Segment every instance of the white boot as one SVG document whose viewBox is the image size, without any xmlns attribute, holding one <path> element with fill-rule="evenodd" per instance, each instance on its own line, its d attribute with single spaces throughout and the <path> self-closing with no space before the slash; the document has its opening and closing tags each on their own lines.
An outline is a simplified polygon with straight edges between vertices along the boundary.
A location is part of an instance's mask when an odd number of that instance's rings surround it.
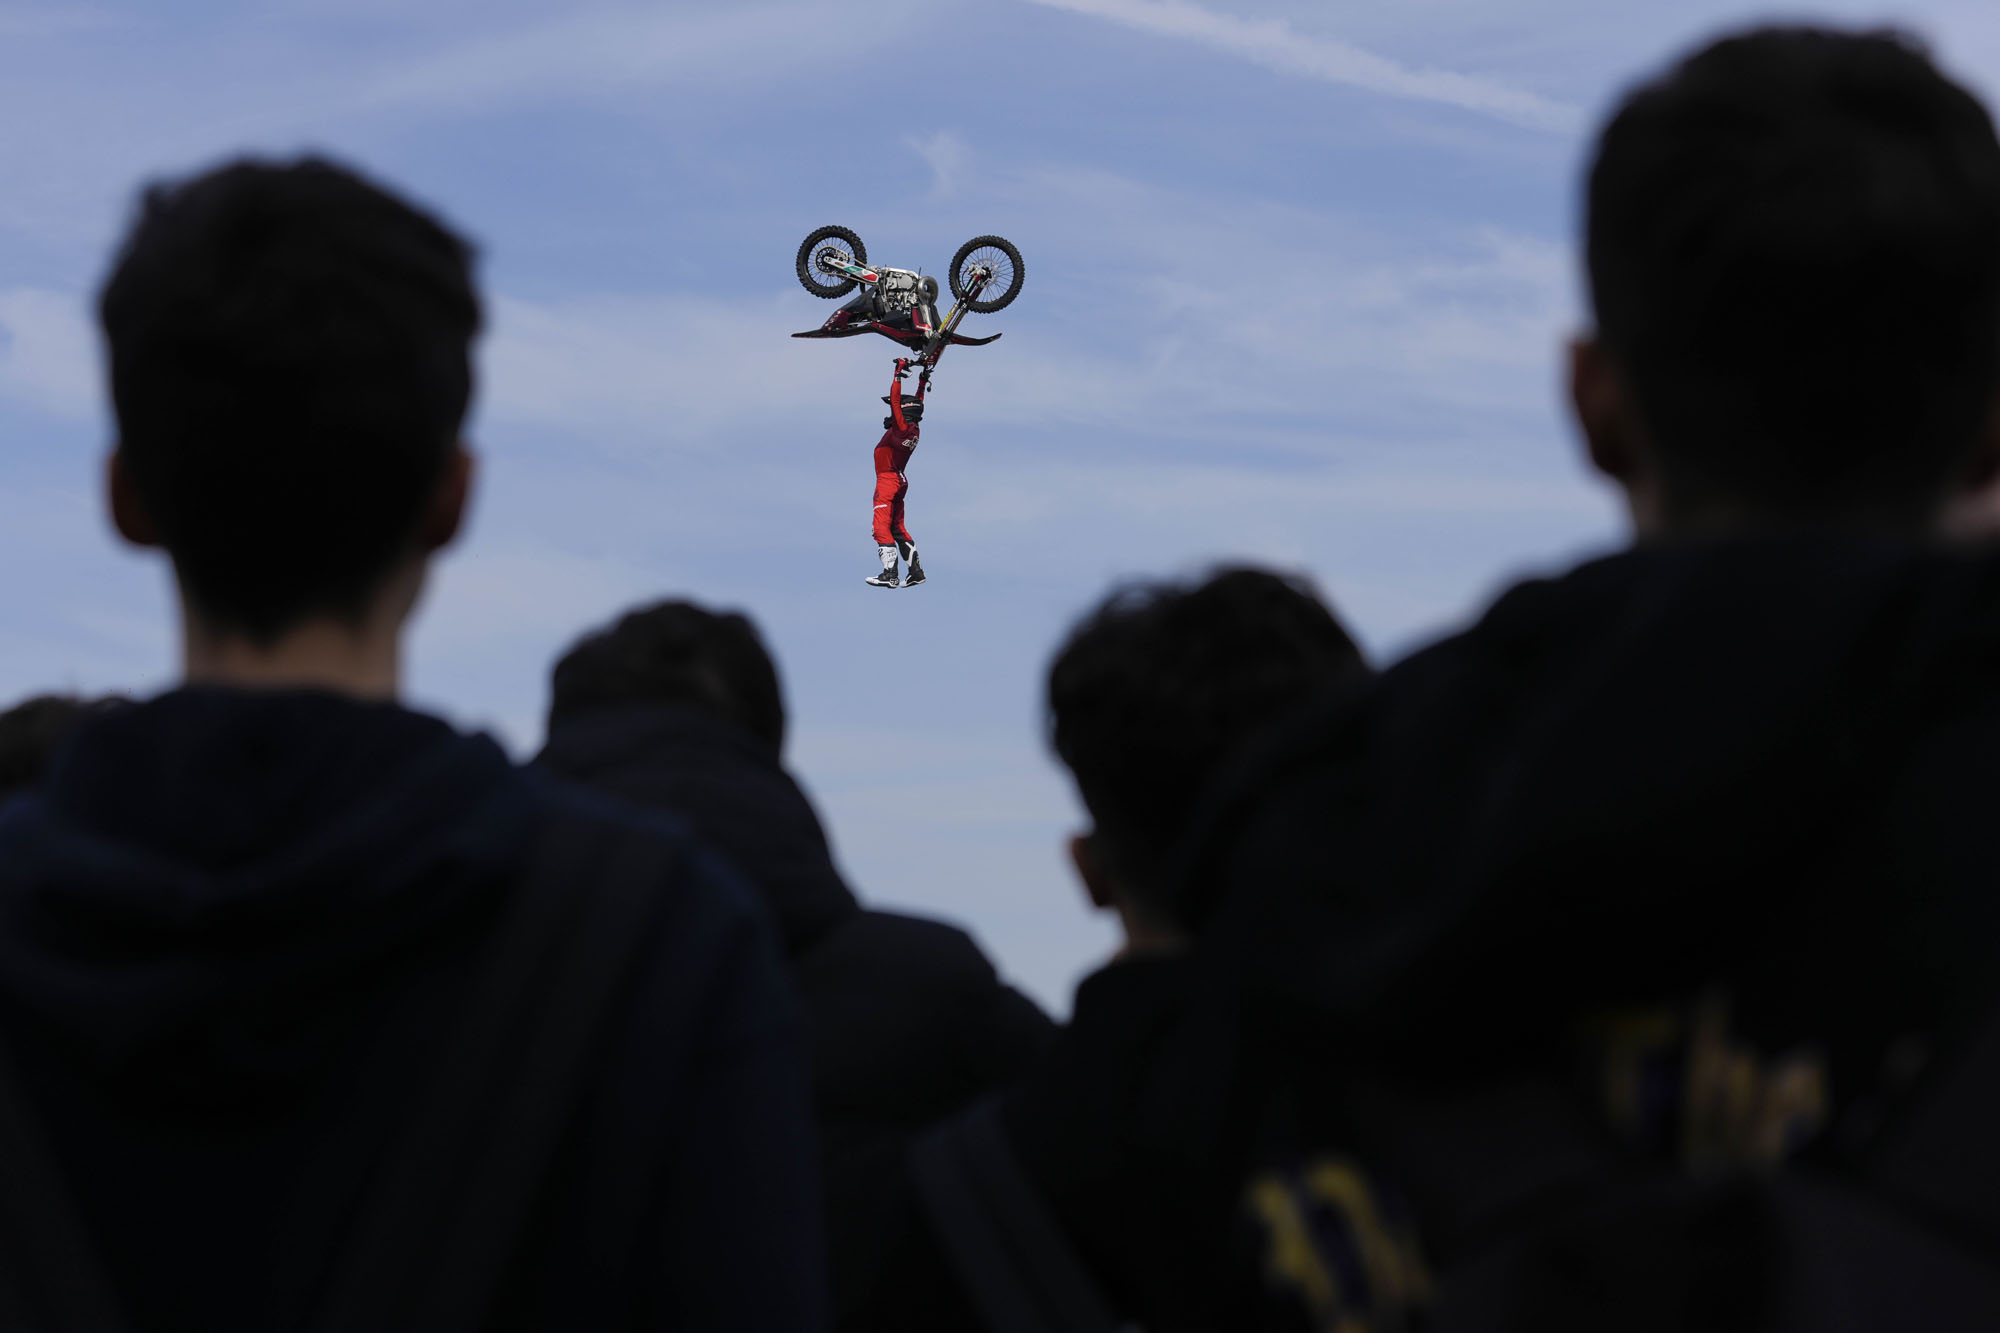
<svg viewBox="0 0 2000 1333">
<path fill-rule="evenodd" d="M 898 562 L 898 548 L 894 545 L 879 545 L 878 550 L 882 566 L 881 572 L 866 579 L 867 583 L 875 587 L 896 588 L 900 586 L 897 572 Z"/>
<path fill-rule="evenodd" d="M 902 586 L 906 588 L 915 586 L 925 582 L 926 577 L 914 544 L 906 543 L 899 546 L 908 567 Z"/>
</svg>

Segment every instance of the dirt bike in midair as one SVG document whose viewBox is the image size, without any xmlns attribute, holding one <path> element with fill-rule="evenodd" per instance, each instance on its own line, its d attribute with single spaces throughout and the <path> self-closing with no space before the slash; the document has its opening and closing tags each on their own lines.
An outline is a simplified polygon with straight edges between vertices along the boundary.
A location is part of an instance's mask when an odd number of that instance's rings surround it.
<svg viewBox="0 0 2000 1333">
<path fill-rule="evenodd" d="M 918 443 L 930 379 L 943 352 L 952 345 L 984 345 L 1001 335 L 973 338 L 957 331 L 967 313 L 994 313 L 1014 301 L 1026 270 L 1018 249 L 1002 236 L 978 236 L 958 249 L 947 272 L 955 304 L 941 319 L 937 309 L 939 281 L 916 270 L 870 266 L 862 240 L 851 229 L 829 225 L 809 233 L 796 252 L 795 268 L 800 283 L 815 296 L 832 299 L 853 295 L 818 328 L 792 335 L 801 338 L 845 338 L 875 332 L 897 343 L 904 353 L 895 360 L 882 436 L 873 451 L 876 481 L 871 532 L 881 567 L 864 581 L 879 588 L 913 588 L 928 582 L 917 548 L 904 520 L 908 463 Z M 916 395 L 903 394 L 902 381 L 911 369 L 919 371 Z"/>
<path fill-rule="evenodd" d="M 996 313 L 1016 299 L 1024 279 L 1025 267 L 1018 249 L 1005 238 L 991 235 L 976 237 L 959 248 L 947 272 L 955 305 L 941 319 L 937 309 L 939 281 L 918 271 L 869 265 L 865 246 L 854 231 L 840 226 L 824 226 L 809 234 L 799 247 L 794 265 L 800 283 L 813 295 L 832 300 L 857 292 L 816 329 L 793 334 L 800 338 L 842 338 L 877 332 L 907 349 L 906 360 L 927 380 L 947 346 L 984 345 L 1002 336 L 970 337 L 957 332 L 967 313 Z"/>
</svg>

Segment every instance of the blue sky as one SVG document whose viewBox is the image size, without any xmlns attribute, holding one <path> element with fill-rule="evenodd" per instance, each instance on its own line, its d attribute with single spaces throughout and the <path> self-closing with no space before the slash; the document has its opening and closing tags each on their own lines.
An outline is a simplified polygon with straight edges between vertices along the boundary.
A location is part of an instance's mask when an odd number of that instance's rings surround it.
<svg viewBox="0 0 2000 1333">
<path fill-rule="evenodd" d="M 864 896 L 969 922 L 1005 971 L 1056 1010 L 1112 937 L 1083 907 L 1059 854 L 1079 809 L 1041 738 L 1041 674 L 1065 627 L 1115 581 L 1246 558 L 1309 572 L 1382 660 L 1458 624 L 1505 582 L 1617 542 L 1617 509 L 1583 470 L 1557 402 L 1560 340 L 1580 322 L 1573 242 L 1575 183 L 1591 129 L 1620 89 L 1696 36 L 1764 12 L 1729 3 L 1578 0 L 900 0 L 723 6 L 384 0 L 114 4 L 0 2 L 0 701 L 47 688 L 148 691 L 170 682 L 174 649 L 163 568 L 112 541 L 94 491 L 109 433 L 87 303 L 140 182 L 242 152 L 334 152 L 437 208 L 480 242 L 492 316 L 472 437 L 485 466 L 473 529 L 442 567 L 412 638 L 412 694 L 526 755 L 539 743 L 547 666 L 575 635 L 635 601 L 675 594 L 750 610 L 779 653 L 795 725 L 790 758 L 823 809 L 843 865 Z M 908 595 L 868 589 L 870 460 L 891 347 L 882 341 L 792 342 L 830 309 L 799 290 L 789 267 L 800 236 L 827 221 L 856 228 L 876 261 L 941 272 L 961 240 L 997 231 L 1024 251 L 1028 281 L 1016 305 L 967 329 L 1008 335 L 945 360 L 911 479 L 910 516 L 932 583 Z M 1811 10 L 1912 26 L 1989 99 L 2000 87 L 2000 14 L 1971 2 Z"/>
</svg>

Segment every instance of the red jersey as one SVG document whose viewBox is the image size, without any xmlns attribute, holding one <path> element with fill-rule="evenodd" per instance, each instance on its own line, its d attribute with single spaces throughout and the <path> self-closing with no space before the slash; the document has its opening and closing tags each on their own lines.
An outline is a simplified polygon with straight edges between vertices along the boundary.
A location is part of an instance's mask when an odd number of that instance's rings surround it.
<svg viewBox="0 0 2000 1333">
<path fill-rule="evenodd" d="M 918 443 L 920 429 L 915 423 L 907 423 L 901 427 L 891 426 L 884 434 L 873 451 L 876 473 L 901 473 L 906 470 L 909 459 Z"/>
<path fill-rule="evenodd" d="M 878 474 L 904 472 L 919 440 L 921 427 L 905 418 L 901 402 L 901 379 L 893 379 L 888 399 L 891 409 L 891 423 L 874 450 L 875 469 Z M 929 385 L 926 380 L 920 384 L 917 398 L 920 403 Z"/>
</svg>

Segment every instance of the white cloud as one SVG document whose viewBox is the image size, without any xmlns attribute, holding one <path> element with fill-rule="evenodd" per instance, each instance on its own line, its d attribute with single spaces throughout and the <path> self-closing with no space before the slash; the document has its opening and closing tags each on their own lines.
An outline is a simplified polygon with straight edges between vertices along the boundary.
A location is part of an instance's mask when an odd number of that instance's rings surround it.
<svg viewBox="0 0 2000 1333">
<path fill-rule="evenodd" d="M 728 83 L 768 79 L 800 63 L 840 65 L 892 37 L 902 6 L 842 7 L 822 3 L 678 8 L 599 7 L 556 21 L 477 38 L 401 68 L 364 88 L 360 101 L 373 106 L 429 105 L 473 108 L 533 96 L 585 97 L 671 80 Z"/>
<path fill-rule="evenodd" d="M 145 693 L 162 686 L 174 661 L 161 561 L 136 557 L 114 539 L 97 493 L 97 453 L 70 436 L 75 428 L 59 426 L 36 434 L 56 437 L 56 448 L 67 454 L 62 467 L 47 469 L 42 479 L 11 477 L 0 488 L 0 644 L 0 708 L 21 697 L 48 691 Z M 47 439 L 0 438 L 0 460 L 47 445 Z"/>
<path fill-rule="evenodd" d="M 1156 35 L 1190 40 L 1282 73 L 1299 75 L 1396 97 L 1446 104 L 1536 129 L 1569 132 L 1581 125 L 1581 113 L 1574 107 L 1488 80 L 1441 69 L 1412 67 L 1342 41 L 1303 35 L 1283 20 L 1241 18 L 1208 10 L 1187 0 L 1033 0 L 1041 5 L 1101 19 Z"/>
<path fill-rule="evenodd" d="M 780 297 L 753 295 L 737 302 L 669 293 L 645 296 L 592 296 L 557 302 L 538 302 L 500 296 L 492 301 L 493 332 L 481 351 L 481 421 L 508 425 L 539 424 L 587 434 L 615 450 L 634 443 L 653 453 L 665 449 L 735 449 L 744 420 L 781 421 L 824 411 L 829 403 L 855 401 L 857 358 L 848 344 L 790 340 L 788 333 L 817 324 L 822 312 L 797 292 Z M 870 357 L 866 381 L 873 383 L 887 363 Z"/>
<path fill-rule="evenodd" d="M 517 755 L 528 756 L 540 745 L 546 675 L 555 658 L 583 630 L 674 582 L 625 558 L 587 555 L 533 539 L 475 536 L 472 542 L 440 561 L 412 638 L 411 694 L 431 707 L 498 735 Z M 467 705 L 467 700 L 507 700 L 505 707 Z"/>
<path fill-rule="evenodd" d="M 961 560 L 1003 569 L 1056 533 L 1095 531 L 1135 567 L 1190 549 L 1222 555 L 1251 535 L 1270 549 L 1314 557 L 1330 524 L 1379 532 L 1384 524 L 1564 532 L 1602 530 L 1604 501 L 1579 482 L 1557 407 L 1559 341 L 1573 319 L 1572 264 L 1566 246 L 1495 227 L 1430 225 L 1390 235 L 1369 219 L 1238 198 L 1225 204 L 1101 173 L 1035 171 L 984 176 L 965 206 L 977 210 L 987 190 L 1018 190 L 1041 206 L 1022 221 L 1048 284 L 977 331 L 1008 330 L 1005 343 L 955 354 L 940 375 L 935 426 L 918 478 L 923 523 L 952 534 Z M 520 517 L 586 534 L 593 550 L 730 541 L 750 503 L 777 544 L 805 553 L 817 533 L 847 533 L 890 349 L 877 339 L 795 343 L 785 333 L 811 324 L 821 308 L 795 291 L 770 291 L 737 300 L 669 293 L 495 302 L 495 334 L 486 352 L 480 439 L 497 449 L 496 467 L 536 467 Z M 570 458 L 560 467 L 531 465 L 523 449 L 553 432 Z"/>
<path fill-rule="evenodd" d="M 1378 220 L 1359 208 L 1311 207 L 1155 184 L 1099 169 L 1002 166 L 967 186 L 957 210 L 972 218 L 1000 204 L 1018 228 L 1032 276 L 1021 301 L 997 317 L 977 317 L 976 333 L 1008 331 L 1006 342 L 947 360 L 940 377 L 950 413 L 1023 431 L 1051 426 L 1150 434 L 1156 439 L 1212 439 L 1321 453 L 1338 450 L 1364 420 L 1430 429 L 1448 421 L 1492 438 L 1500 423 L 1551 422 L 1561 340 L 1579 317 L 1574 265 L 1568 245 L 1508 228 L 1440 218 Z M 1023 391 L 1043 386 L 1076 386 L 1081 392 Z"/>
<path fill-rule="evenodd" d="M 60 419 L 90 420 L 102 413 L 98 342 L 80 294 L 35 288 L 0 290 L 0 393 Z"/>
<path fill-rule="evenodd" d="M 867 903 L 970 924 L 1004 974 L 1056 1014 L 1067 1013 L 1072 986 L 1111 954 L 1118 940 L 1110 918 L 1091 909 L 1061 851 L 1066 833 L 1085 822 L 1068 780 L 1037 741 L 1015 731 L 814 724 L 807 720 L 793 735 L 788 762 L 804 781 L 827 824 L 844 872 Z"/>
<path fill-rule="evenodd" d="M 947 197 L 957 190 L 970 159 L 969 147 L 961 137 L 947 130 L 941 130 L 926 136 L 911 136 L 906 141 L 931 169 L 933 176 L 931 195 L 935 199 Z"/>
</svg>

